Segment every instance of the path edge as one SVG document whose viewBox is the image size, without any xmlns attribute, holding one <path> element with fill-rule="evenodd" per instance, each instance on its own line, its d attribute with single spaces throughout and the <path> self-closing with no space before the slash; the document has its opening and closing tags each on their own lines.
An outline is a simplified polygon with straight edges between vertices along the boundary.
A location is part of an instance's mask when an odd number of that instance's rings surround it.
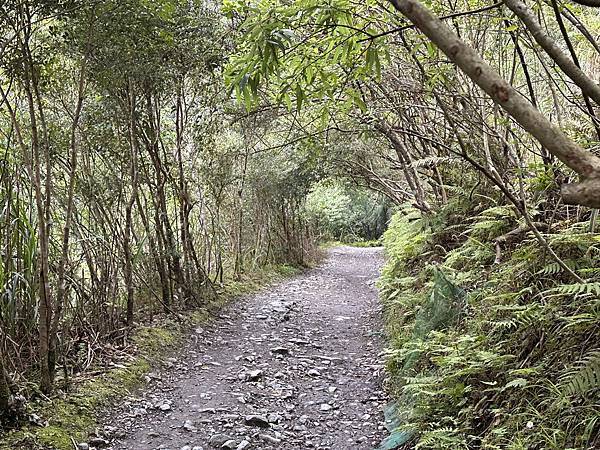
<svg viewBox="0 0 600 450">
<path fill-rule="evenodd" d="M 87 442 L 89 436 L 95 433 L 102 412 L 132 392 L 143 388 L 148 382 L 147 375 L 160 367 L 167 356 L 182 349 L 194 329 L 199 326 L 210 324 L 225 306 L 267 289 L 275 284 L 300 275 L 321 264 L 324 258 L 321 254 L 317 261 L 309 266 L 273 265 L 256 270 L 251 274 L 243 274 L 236 280 L 231 280 L 217 289 L 218 295 L 213 301 L 201 307 L 179 312 L 180 321 L 161 315 L 154 322 L 135 326 L 130 337 L 135 349 L 128 364 L 112 368 L 92 379 L 82 380 L 75 383 L 73 391 L 69 393 L 60 392 L 54 397 L 35 404 L 28 404 L 29 417 L 37 417 L 47 425 L 41 426 L 32 424 L 0 434 L 0 450 L 75 450 L 78 443 Z M 82 376 L 94 376 L 91 372 Z"/>
</svg>

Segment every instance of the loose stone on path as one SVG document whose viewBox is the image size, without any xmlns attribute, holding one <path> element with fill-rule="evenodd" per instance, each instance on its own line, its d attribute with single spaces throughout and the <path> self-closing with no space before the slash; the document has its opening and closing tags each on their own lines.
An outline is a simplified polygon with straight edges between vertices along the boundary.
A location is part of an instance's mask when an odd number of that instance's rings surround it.
<svg viewBox="0 0 600 450">
<path fill-rule="evenodd" d="M 379 335 L 382 328 L 380 310 L 374 285 L 382 259 L 380 249 L 340 247 L 332 251 L 323 265 L 253 296 L 238 300 L 225 308 L 213 324 L 198 326 L 179 355 L 173 355 L 165 362 L 163 370 L 148 374 L 146 390 L 123 400 L 122 404 L 106 414 L 105 426 L 96 438 L 102 440 L 107 450 L 208 450 L 217 448 L 235 450 L 270 449 L 373 450 L 384 436 L 383 407 L 386 400 L 382 387 L 383 367 L 380 355 L 382 345 Z"/>
</svg>

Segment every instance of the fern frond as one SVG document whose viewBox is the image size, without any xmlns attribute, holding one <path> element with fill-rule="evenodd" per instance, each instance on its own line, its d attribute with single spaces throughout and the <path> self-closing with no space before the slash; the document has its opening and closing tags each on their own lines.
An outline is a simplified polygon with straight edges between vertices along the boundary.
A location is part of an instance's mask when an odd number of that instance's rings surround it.
<svg viewBox="0 0 600 450">
<path fill-rule="evenodd" d="M 561 317 L 560 320 L 566 322 L 565 329 L 574 328 L 578 328 L 595 327 L 600 321 L 600 311 L 596 311 L 592 313 L 583 313 L 571 316 Z"/>
<path fill-rule="evenodd" d="M 578 270 L 579 273 L 587 277 L 598 276 L 600 275 L 600 267 L 595 267 L 591 268 L 583 268 Z"/>
<path fill-rule="evenodd" d="M 560 296 L 564 295 L 568 295 L 572 296 L 574 295 L 589 294 L 593 295 L 600 296 L 600 282 L 590 282 L 588 283 L 577 283 L 560 285 L 545 292 L 545 293 L 552 294 Z"/>
<path fill-rule="evenodd" d="M 563 393 L 567 395 L 575 395 L 584 396 L 594 390 L 600 389 L 600 349 L 591 351 L 577 363 L 574 369 L 570 371 L 560 379 L 560 388 Z"/>
<path fill-rule="evenodd" d="M 564 269 L 557 262 L 553 262 L 548 264 L 538 271 L 536 274 L 541 275 L 553 275 L 557 274 L 562 273 Z M 563 262 L 571 269 L 575 270 L 577 265 L 573 260 L 567 260 Z"/>
<path fill-rule="evenodd" d="M 457 430 L 449 427 L 442 427 L 422 434 L 414 449 L 449 448 L 456 449 L 467 448 L 467 443 Z"/>
<path fill-rule="evenodd" d="M 516 217 L 516 214 L 512 206 L 503 205 L 501 206 L 495 206 L 487 209 L 483 211 L 478 215 L 481 217 L 505 218 L 508 217 Z"/>
<path fill-rule="evenodd" d="M 449 185 L 443 185 L 443 186 L 448 192 L 465 197 L 467 197 L 470 195 L 470 191 L 459 186 Z"/>
<path fill-rule="evenodd" d="M 512 318 L 506 318 L 508 319 L 504 319 L 496 321 L 488 321 L 487 323 L 491 325 L 493 331 L 497 331 L 501 330 L 505 331 L 508 330 L 515 329 L 519 326 L 516 320 Z"/>
</svg>

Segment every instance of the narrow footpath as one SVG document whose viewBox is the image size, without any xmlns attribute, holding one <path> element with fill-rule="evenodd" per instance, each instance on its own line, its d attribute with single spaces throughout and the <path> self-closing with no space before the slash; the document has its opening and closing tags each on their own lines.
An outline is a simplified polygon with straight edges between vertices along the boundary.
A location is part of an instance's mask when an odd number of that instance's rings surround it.
<svg viewBox="0 0 600 450">
<path fill-rule="evenodd" d="M 111 450 L 209 450 L 215 448 L 239 450 L 264 449 L 296 449 L 373 450 L 385 435 L 382 414 L 386 394 L 382 391 L 383 366 L 380 354 L 382 346 L 380 309 L 375 286 L 382 260 L 381 249 L 341 247 L 330 251 L 328 258 L 321 266 L 255 295 L 241 299 L 226 307 L 209 327 L 197 329 L 186 348 L 175 358 L 170 358 L 162 372 L 151 374 L 147 389 L 134 398 L 127 398 L 110 413 L 105 428 L 113 438 Z"/>
</svg>

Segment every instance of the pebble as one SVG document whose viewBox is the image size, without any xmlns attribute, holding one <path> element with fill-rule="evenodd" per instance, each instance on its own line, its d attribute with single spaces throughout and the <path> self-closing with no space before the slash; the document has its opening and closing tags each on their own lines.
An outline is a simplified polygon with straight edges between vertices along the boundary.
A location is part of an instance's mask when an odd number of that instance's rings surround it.
<svg viewBox="0 0 600 450">
<path fill-rule="evenodd" d="M 213 447 L 217 448 L 221 448 L 225 443 L 231 441 L 232 437 L 228 435 L 224 434 L 216 434 L 212 436 L 211 436 L 209 440 L 209 444 Z"/>
<path fill-rule="evenodd" d="M 289 355 L 290 352 L 288 348 L 284 347 L 274 347 L 276 348 L 271 348 L 271 352 L 275 354 L 285 355 Z"/>
<path fill-rule="evenodd" d="M 243 440 L 237 445 L 236 450 L 243 450 L 247 449 L 250 445 L 250 442 L 246 440 Z"/>
<path fill-rule="evenodd" d="M 220 448 L 225 449 L 233 450 L 237 450 L 238 447 L 236 441 L 232 439 L 228 440 L 229 441 L 224 442 Z"/>
<path fill-rule="evenodd" d="M 194 433 L 198 431 L 197 427 L 189 420 L 186 420 L 183 425 L 183 429 L 184 429 L 187 431 L 192 432 Z"/>
<path fill-rule="evenodd" d="M 245 380 L 248 381 L 256 381 L 263 377 L 263 371 L 261 370 L 253 370 L 251 371 L 246 372 L 245 376 Z"/>
<path fill-rule="evenodd" d="M 99 448 L 105 447 L 109 445 L 109 443 L 107 440 L 100 437 L 93 437 L 95 438 L 90 438 L 88 442 L 90 446 L 94 447 Z"/>
<path fill-rule="evenodd" d="M 270 424 L 269 423 L 268 419 L 263 416 L 257 415 L 249 415 L 245 417 L 245 424 L 251 426 L 259 427 L 264 428 L 268 428 Z"/>
<path fill-rule="evenodd" d="M 191 343 L 183 349 L 181 356 L 167 358 L 160 374 L 150 373 L 145 378 L 151 381 L 141 398 L 125 397 L 110 419 L 112 427 L 105 427 L 102 435 L 117 439 L 113 448 L 133 448 L 141 444 L 143 448 L 170 450 L 201 450 L 205 449 L 246 450 L 299 449 L 336 450 L 376 448 L 386 434 L 382 409 L 387 400 L 380 381 L 385 373 L 379 337 L 382 326 L 374 321 L 380 312 L 375 289 L 371 283 L 377 274 L 375 258 L 379 258 L 377 250 L 341 248 L 332 251 L 333 258 L 320 269 L 311 270 L 293 280 L 225 307 L 214 323 L 193 329 Z M 89 440 L 87 450 L 100 449 Z M 195 437 L 205 445 L 193 446 Z"/>
<path fill-rule="evenodd" d="M 265 434 L 259 434 L 259 438 L 267 442 L 274 444 L 278 444 L 282 442 L 281 439 Z"/>
</svg>

